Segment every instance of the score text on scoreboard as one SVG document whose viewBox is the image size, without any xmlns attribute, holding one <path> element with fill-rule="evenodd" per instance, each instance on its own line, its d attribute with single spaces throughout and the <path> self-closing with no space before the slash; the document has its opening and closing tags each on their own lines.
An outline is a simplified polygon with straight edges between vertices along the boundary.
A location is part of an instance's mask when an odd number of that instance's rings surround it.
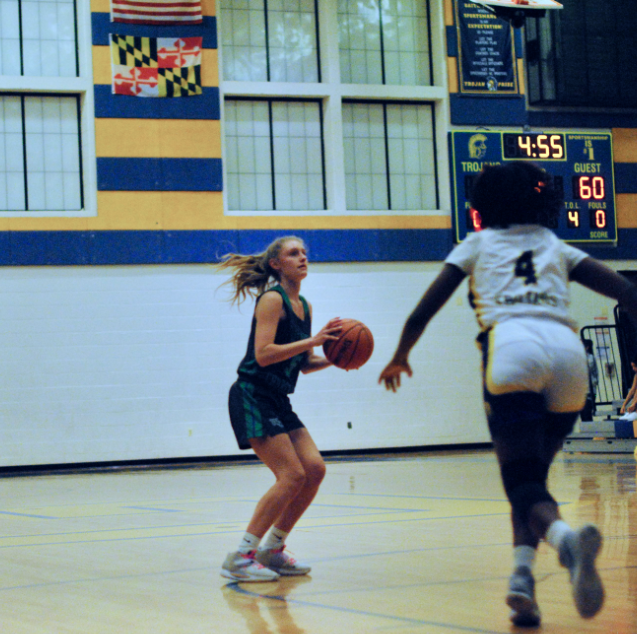
<svg viewBox="0 0 637 634">
<path fill-rule="evenodd" d="M 527 160 L 537 164 L 553 176 L 556 186 L 564 191 L 564 213 L 560 215 L 556 226 L 552 228 L 559 237 L 569 242 L 584 242 L 611 245 L 617 242 L 617 232 L 611 133 L 549 131 L 541 133 L 520 132 L 452 131 L 451 136 L 451 164 L 454 228 L 455 240 L 460 243 L 470 231 L 480 230 L 479 214 L 471 208 L 469 201 L 472 185 L 485 164 L 502 164 L 510 161 Z"/>
</svg>

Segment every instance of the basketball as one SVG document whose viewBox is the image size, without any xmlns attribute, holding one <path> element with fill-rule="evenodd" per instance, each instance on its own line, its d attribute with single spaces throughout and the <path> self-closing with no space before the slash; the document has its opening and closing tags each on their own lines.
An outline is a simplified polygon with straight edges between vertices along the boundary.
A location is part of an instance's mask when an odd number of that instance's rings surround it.
<svg viewBox="0 0 637 634">
<path fill-rule="evenodd" d="M 326 341 L 323 345 L 325 355 L 336 367 L 347 370 L 358 369 L 367 362 L 373 353 L 374 343 L 371 331 L 362 322 L 352 319 L 343 319 L 341 332 L 338 339 Z"/>
</svg>

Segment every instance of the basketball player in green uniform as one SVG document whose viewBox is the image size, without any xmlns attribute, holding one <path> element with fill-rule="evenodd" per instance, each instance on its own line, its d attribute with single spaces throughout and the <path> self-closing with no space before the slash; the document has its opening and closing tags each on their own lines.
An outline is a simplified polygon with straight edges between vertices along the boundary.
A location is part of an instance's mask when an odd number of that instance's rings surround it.
<svg viewBox="0 0 637 634">
<path fill-rule="evenodd" d="M 337 340 L 341 322 L 339 318 L 331 319 L 315 336 L 311 335 L 312 306 L 300 295 L 301 282 L 307 275 L 308 261 L 306 248 L 302 240 L 293 236 L 286 236 L 275 241 L 262 254 L 251 256 L 232 254 L 225 256 L 219 266 L 223 269 L 233 269 L 234 273 L 228 283 L 234 287 L 233 301 L 241 301 L 249 295 L 257 297 L 247 351 L 238 368 L 238 379 L 230 389 L 229 402 L 230 418 L 240 449 L 252 449 L 276 477 L 276 482 L 259 501 L 237 551 L 228 554 L 221 571 L 222 576 L 238 581 L 274 581 L 281 575 L 302 575 L 310 572 L 310 567 L 299 562 L 284 552 L 286 537 L 313 500 L 325 475 L 325 464 L 311 436 L 291 407 L 289 396 L 294 390 L 300 372 L 307 373 L 323 369 L 332 365 L 325 357 L 313 354 L 313 349 L 329 340 Z M 260 540 L 271 530 L 263 545 Z"/>
</svg>

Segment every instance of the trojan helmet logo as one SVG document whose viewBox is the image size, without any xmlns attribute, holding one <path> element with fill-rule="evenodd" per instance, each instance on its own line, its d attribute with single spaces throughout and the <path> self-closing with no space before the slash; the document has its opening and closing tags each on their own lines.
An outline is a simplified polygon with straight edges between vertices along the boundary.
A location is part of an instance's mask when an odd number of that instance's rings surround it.
<svg viewBox="0 0 637 634">
<path fill-rule="evenodd" d="M 476 134 L 470 137 L 468 145 L 470 158 L 477 159 L 483 158 L 486 154 L 487 149 L 486 145 L 487 137 L 483 134 Z"/>
</svg>

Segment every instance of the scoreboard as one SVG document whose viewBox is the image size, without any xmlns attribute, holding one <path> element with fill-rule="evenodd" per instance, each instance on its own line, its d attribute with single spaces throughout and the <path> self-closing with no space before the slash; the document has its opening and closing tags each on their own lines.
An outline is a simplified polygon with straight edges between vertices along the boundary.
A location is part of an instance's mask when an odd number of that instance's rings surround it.
<svg viewBox="0 0 637 634">
<path fill-rule="evenodd" d="M 566 241 L 606 245 L 616 244 L 617 238 L 612 142 L 611 133 L 577 132 L 495 132 L 493 131 L 450 131 L 454 235 L 456 243 L 462 241 L 470 231 L 480 230 L 479 214 L 471 208 L 469 201 L 472 184 L 485 164 L 503 164 L 509 161 L 524 160 L 533 162 L 553 176 L 556 186 L 562 189 L 564 196 L 564 210 L 553 229 L 560 238 Z"/>
</svg>

